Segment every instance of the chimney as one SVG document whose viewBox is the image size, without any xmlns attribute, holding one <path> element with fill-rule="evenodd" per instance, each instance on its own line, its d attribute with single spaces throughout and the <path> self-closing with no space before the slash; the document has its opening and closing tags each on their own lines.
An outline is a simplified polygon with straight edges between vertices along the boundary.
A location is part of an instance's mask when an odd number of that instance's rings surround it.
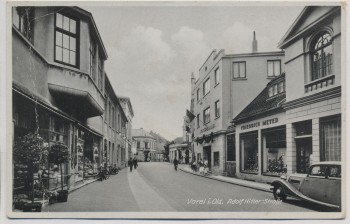
<svg viewBox="0 0 350 224">
<path fill-rule="evenodd" d="M 257 52 L 257 46 L 258 48 L 257 44 L 258 45 L 255 34 L 255 30 L 253 33 L 253 35 L 252 48 L 252 52 L 255 53 Z"/>
</svg>

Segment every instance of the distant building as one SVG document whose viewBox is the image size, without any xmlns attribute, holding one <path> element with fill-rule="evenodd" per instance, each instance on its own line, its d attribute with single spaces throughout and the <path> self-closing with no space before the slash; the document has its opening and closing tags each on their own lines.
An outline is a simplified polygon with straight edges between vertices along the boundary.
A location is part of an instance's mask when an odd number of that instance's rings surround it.
<svg viewBox="0 0 350 224">
<path fill-rule="evenodd" d="M 175 158 L 181 163 L 187 163 L 190 161 L 191 155 L 189 148 L 189 143 L 183 141 L 183 137 L 178 137 L 171 142 L 169 146 L 169 162 L 173 162 Z"/>
<path fill-rule="evenodd" d="M 155 152 L 151 152 L 150 156 L 151 161 L 164 161 L 165 147 L 169 142 L 168 140 L 163 137 L 159 134 L 152 131 L 150 131 L 150 133 L 156 140 L 156 145 Z"/>
<path fill-rule="evenodd" d="M 210 54 L 199 70 L 199 78 L 195 79 L 193 74 L 191 80 L 191 111 L 196 117 L 190 125 L 190 139 L 196 160 L 208 160 L 209 169 L 214 173 L 219 174 L 226 172 L 235 173 L 236 153 L 234 141 L 235 137 L 235 130 L 231 125 L 231 121 L 248 103 L 252 101 L 261 90 L 265 88 L 267 83 L 281 74 L 284 70 L 284 51 L 270 52 L 257 52 L 257 42 L 254 32 L 253 47 L 252 53 L 236 54 L 225 54 L 224 50 L 217 51 L 215 50 Z"/>
<path fill-rule="evenodd" d="M 139 161 L 149 161 L 151 160 L 150 153 L 155 153 L 156 151 L 156 138 L 148 132 L 142 129 L 142 128 L 140 129 L 132 129 L 132 137 L 133 137 L 136 150 L 136 156 Z"/>
</svg>

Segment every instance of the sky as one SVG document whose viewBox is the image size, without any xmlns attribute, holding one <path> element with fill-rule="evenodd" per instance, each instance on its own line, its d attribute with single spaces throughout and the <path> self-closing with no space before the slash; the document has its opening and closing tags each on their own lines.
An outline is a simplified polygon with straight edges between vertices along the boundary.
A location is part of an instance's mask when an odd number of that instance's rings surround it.
<svg viewBox="0 0 350 224">
<path fill-rule="evenodd" d="M 190 80 L 192 71 L 198 77 L 198 70 L 213 49 L 225 49 L 226 54 L 251 52 L 251 46 L 254 30 L 258 39 L 258 52 L 279 50 L 277 44 L 304 7 L 298 6 L 236 6 L 227 3 L 223 5 L 216 4 L 204 5 L 200 3 L 184 4 L 177 6 L 164 4 L 140 5 L 134 2 L 132 6 L 83 6 L 84 9 L 91 12 L 94 18 L 108 54 L 108 58 L 105 64 L 105 69 L 117 95 L 130 97 L 135 116 L 132 122 L 133 128 L 142 128 L 147 131 L 153 131 L 158 133 L 169 140 L 182 136 L 183 117 L 190 106 Z"/>
</svg>

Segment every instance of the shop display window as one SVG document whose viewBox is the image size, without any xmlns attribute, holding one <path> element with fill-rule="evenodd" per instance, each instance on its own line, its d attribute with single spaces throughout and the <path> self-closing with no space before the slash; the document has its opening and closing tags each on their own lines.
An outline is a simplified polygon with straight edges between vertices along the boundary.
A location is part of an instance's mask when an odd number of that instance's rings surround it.
<svg viewBox="0 0 350 224">
<path fill-rule="evenodd" d="M 258 174 L 258 132 L 256 131 L 254 132 L 253 132 L 242 134 L 240 136 L 241 160 L 241 171 L 249 173 Z"/>
<path fill-rule="evenodd" d="M 263 131 L 262 138 L 263 142 L 262 143 L 263 157 L 262 161 L 263 169 L 263 174 L 268 175 L 279 176 L 287 172 L 286 155 L 286 128 L 282 128 L 277 130 L 276 129 Z"/>
</svg>

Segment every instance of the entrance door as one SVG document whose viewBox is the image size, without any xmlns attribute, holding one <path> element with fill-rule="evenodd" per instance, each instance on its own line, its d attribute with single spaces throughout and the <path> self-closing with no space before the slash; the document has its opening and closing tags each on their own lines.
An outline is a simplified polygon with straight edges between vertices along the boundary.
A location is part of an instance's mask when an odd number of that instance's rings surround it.
<svg viewBox="0 0 350 224">
<path fill-rule="evenodd" d="M 211 169 L 211 146 L 205 146 L 203 149 L 204 153 L 203 157 L 203 161 L 206 161 L 207 159 L 208 163 L 208 167 L 210 171 Z"/>
<path fill-rule="evenodd" d="M 308 172 L 310 165 L 310 154 L 312 154 L 312 138 L 308 137 L 309 138 L 298 139 L 296 140 L 297 158 L 297 162 L 296 160 L 297 166 L 297 173 L 308 173 Z"/>
</svg>

